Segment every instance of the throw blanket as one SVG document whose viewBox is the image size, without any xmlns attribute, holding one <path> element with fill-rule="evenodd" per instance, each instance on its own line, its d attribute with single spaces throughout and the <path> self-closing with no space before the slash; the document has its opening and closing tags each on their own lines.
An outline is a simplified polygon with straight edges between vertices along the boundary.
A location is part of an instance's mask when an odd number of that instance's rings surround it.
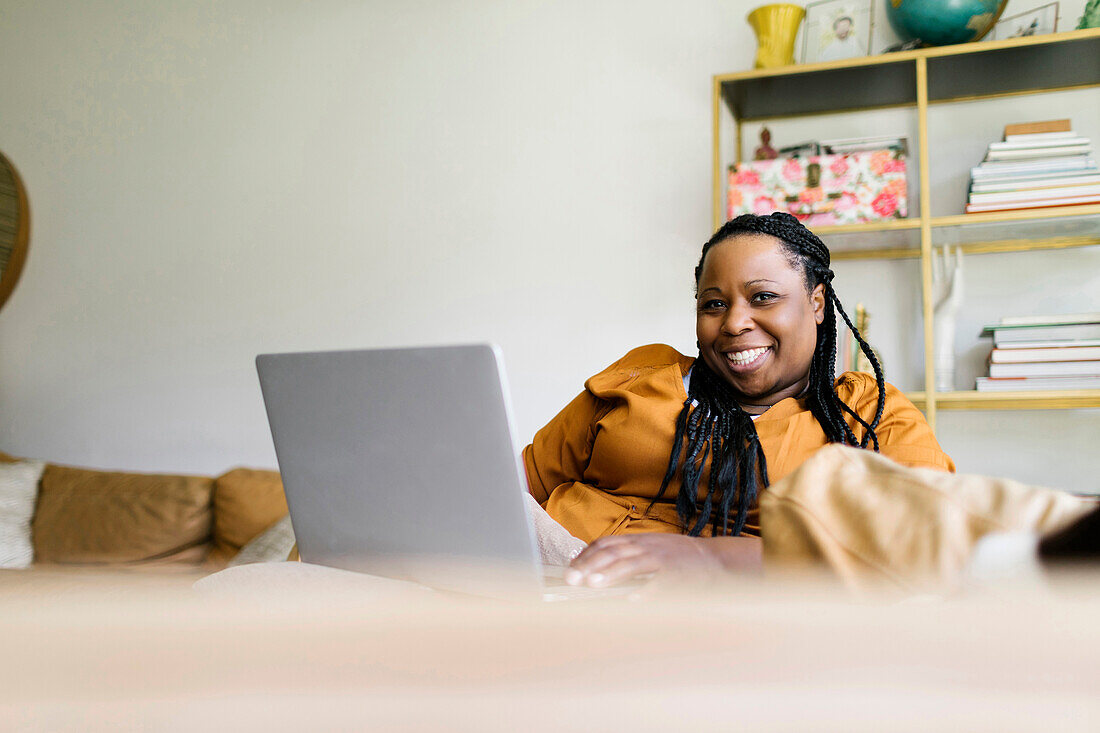
<svg viewBox="0 0 1100 733">
<path fill-rule="evenodd" d="M 819 451 L 792 473 L 766 490 L 760 500 L 765 569 L 771 571 L 806 568 L 826 568 L 853 589 L 892 587 L 907 592 L 944 589 L 961 581 L 980 540 L 996 533 L 1028 532 L 1041 537 L 1057 532 L 1095 508 L 1097 502 L 1063 492 L 1021 484 L 1012 480 L 905 467 L 870 451 L 830 444 Z"/>
</svg>

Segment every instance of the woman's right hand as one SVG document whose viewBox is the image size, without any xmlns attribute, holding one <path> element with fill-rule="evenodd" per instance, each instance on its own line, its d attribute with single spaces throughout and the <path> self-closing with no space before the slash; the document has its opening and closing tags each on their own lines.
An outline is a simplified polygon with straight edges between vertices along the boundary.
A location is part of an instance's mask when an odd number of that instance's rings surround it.
<svg viewBox="0 0 1100 733">
<path fill-rule="evenodd" d="M 660 532 L 605 537 L 593 542 L 575 559 L 563 578 L 568 584 L 595 587 L 606 587 L 643 575 L 674 573 L 683 579 L 701 579 L 733 572 L 759 572 L 762 564 L 762 544 L 758 537 L 735 537 L 701 538 Z"/>
</svg>

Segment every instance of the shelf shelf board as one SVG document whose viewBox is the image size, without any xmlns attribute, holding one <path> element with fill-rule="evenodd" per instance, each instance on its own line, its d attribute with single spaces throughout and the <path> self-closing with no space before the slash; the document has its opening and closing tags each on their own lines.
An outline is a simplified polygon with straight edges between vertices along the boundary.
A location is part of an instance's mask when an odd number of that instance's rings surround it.
<svg viewBox="0 0 1100 733">
<path fill-rule="evenodd" d="M 919 217 L 853 224 L 816 226 L 812 229 L 828 246 L 833 260 L 860 259 L 895 259 L 920 256 L 919 242 L 921 221 Z"/>
<path fill-rule="evenodd" d="M 1012 39 L 945 46 L 831 62 L 797 65 L 716 75 L 725 103 L 737 119 L 743 122 L 887 107 L 916 106 L 916 59 L 925 58 L 928 65 L 929 103 L 945 103 L 1100 85 L 1100 28 Z"/>
<path fill-rule="evenodd" d="M 864 232 L 872 232 L 916 229 L 920 229 L 920 218 L 905 218 L 871 222 L 837 225 L 827 225 L 814 228 L 814 231 L 829 234 Z"/>
<path fill-rule="evenodd" d="M 996 392 L 959 391 L 935 393 L 937 410 L 1040 410 L 1100 408 L 1100 390 L 1073 390 L 1071 391 L 1030 391 Z M 926 392 L 907 392 L 907 397 L 919 408 L 924 409 L 927 403 Z"/>
<path fill-rule="evenodd" d="M 958 245 L 965 254 L 984 254 L 1083 247 L 1100 245 L 1100 205 L 1086 205 L 1014 211 L 934 217 L 931 221 L 933 246 Z M 919 234 L 920 222 L 918 218 L 850 225 L 814 227 L 815 231 L 829 247 L 834 260 L 868 259 L 912 259 L 921 257 Z"/>
<path fill-rule="evenodd" d="M 930 104 L 957 102 L 1087 87 L 1100 84 L 1100 36 L 1091 35 L 1086 31 L 993 42 L 979 53 L 930 55 L 927 60 L 929 80 L 928 94 Z"/>
<path fill-rule="evenodd" d="M 1059 249 L 1100 245 L 1100 205 L 1084 205 L 940 217 L 932 218 L 932 246 L 957 245 L 967 254 L 982 254 Z"/>
<path fill-rule="evenodd" d="M 1012 211 L 964 214 L 940 217 L 933 217 L 932 222 L 932 227 L 940 227 L 992 223 L 1015 222 L 1028 221 L 1038 219 L 1057 219 L 1088 216 L 1100 214 L 1100 204 L 1081 205 L 1031 209 L 1024 209 Z"/>
</svg>

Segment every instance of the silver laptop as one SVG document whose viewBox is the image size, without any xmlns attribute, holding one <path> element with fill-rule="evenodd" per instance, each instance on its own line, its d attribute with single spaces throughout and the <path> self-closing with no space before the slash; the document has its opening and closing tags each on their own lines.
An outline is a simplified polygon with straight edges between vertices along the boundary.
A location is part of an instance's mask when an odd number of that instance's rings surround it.
<svg viewBox="0 0 1100 733">
<path fill-rule="evenodd" d="M 568 594 L 558 579 L 553 590 L 546 587 L 531 520 L 525 506 L 526 481 L 515 433 L 500 349 L 491 345 L 458 346 L 259 355 L 256 364 L 300 554 L 303 561 L 351 570 L 413 580 L 433 587 L 483 595 L 557 598 Z"/>
</svg>

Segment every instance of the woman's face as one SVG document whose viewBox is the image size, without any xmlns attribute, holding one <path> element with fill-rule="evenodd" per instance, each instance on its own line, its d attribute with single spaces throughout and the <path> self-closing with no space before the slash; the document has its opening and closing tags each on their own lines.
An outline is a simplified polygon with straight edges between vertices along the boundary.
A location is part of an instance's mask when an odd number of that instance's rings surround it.
<svg viewBox="0 0 1100 733">
<path fill-rule="evenodd" d="M 799 395 L 806 386 L 817 337 L 817 325 L 823 321 L 825 304 L 823 284 L 807 292 L 801 269 L 792 266 L 779 240 L 769 235 L 749 233 L 736 235 L 712 247 L 706 255 L 698 285 L 697 308 L 697 334 L 701 355 L 711 369 L 729 383 L 746 406 L 770 406 L 785 398 Z"/>
</svg>

